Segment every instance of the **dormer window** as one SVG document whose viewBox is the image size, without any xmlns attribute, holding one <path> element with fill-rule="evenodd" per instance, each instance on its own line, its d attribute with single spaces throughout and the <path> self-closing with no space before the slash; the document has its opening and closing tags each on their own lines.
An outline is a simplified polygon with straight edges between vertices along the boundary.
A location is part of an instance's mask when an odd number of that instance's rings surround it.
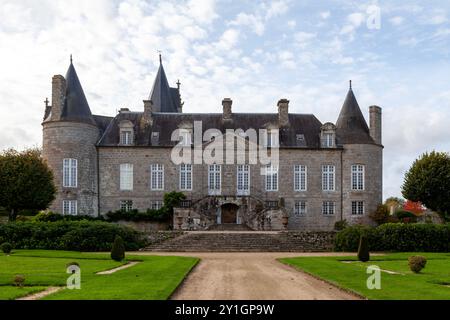
<svg viewBox="0 0 450 320">
<path fill-rule="evenodd" d="M 332 148 L 336 147 L 336 128 L 334 124 L 328 122 L 324 124 L 321 128 L 321 144 L 322 148 Z"/>
<path fill-rule="evenodd" d="M 120 145 L 126 146 L 133 145 L 134 143 L 134 126 L 132 122 L 127 120 L 120 122 L 119 126 L 120 130 Z"/>
<path fill-rule="evenodd" d="M 267 131 L 266 142 L 266 146 L 269 147 L 278 147 L 279 145 L 279 130 L 277 129 L 270 129 L 268 130 Z"/>
<path fill-rule="evenodd" d="M 179 135 L 180 139 L 179 140 L 182 146 L 191 146 L 192 144 L 192 135 L 190 130 L 186 129 L 180 129 L 179 131 Z"/>
</svg>

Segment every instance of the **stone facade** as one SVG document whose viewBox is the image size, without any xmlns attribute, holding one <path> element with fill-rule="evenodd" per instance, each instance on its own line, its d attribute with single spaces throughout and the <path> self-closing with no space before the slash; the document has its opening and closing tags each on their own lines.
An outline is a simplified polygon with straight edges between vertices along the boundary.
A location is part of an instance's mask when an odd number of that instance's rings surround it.
<svg viewBox="0 0 450 320">
<path fill-rule="evenodd" d="M 350 89 L 336 125 L 329 123 L 322 125 L 315 117 L 289 114 L 289 101 L 285 99 L 279 100 L 277 114 L 233 114 L 231 99 L 223 99 L 223 113 L 216 116 L 202 113 L 202 119 L 222 124 L 221 131 L 247 120 L 247 129 L 255 125 L 255 129 L 280 128 L 278 191 L 266 191 L 265 176 L 261 174 L 263 167 L 259 164 L 250 164 L 250 194 L 242 195 L 237 192 L 237 164 L 221 164 L 221 194 L 209 195 L 208 190 L 208 164 L 192 164 L 192 191 L 183 191 L 189 204 L 176 209 L 173 224 L 174 229 L 205 230 L 219 224 L 230 223 L 243 225 L 255 230 L 278 230 L 325 231 L 332 230 L 336 222 L 344 219 L 352 223 L 370 224 L 369 214 L 382 202 L 382 173 L 381 108 L 374 106 L 370 107 L 370 132 Z M 162 201 L 165 193 L 180 190 L 180 168 L 171 161 L 172 145 L 165 143 L 164 139 L 170 127 L 193 128 L 194 115 L 159 113 L 153 111 L 155 107 L 151 100 L 144 100 L 143 112 L 134 112 L 124 109 L 114 118 L 90 115 L 90 110 L 86 111 L 87 102 L 81 101 L 85 109 L 77 112 L 77 105 L 68 106 L 68 99 L 64 100 L 64 86 L 78 83 L 74 69 L 67 84 L 62 76 L 54 76 L 53 81 L 53 106 L 43 123 L 43 155 L 52 169 L 58 189 L 57 197 L 50 209 L 62 213 L 63 200 L 77 200 L 77 214 L 97 215 L 121 209 L 121 201 L 132 201 L 133 208 L 144 211 L 151 207 L 153 202 Z M 62 186 L 63 160 L 68 158 L 78 159 L 77 186 L 68 189 Z M 151 164 L 164 165 L 164 189 L 157 192 L 150 188 Z M 120 168 L 121 164 L 133 164 L 132 191 L 123 191 L 120 187 Z M 306 190 L 297 192 L 294 187 L 294 168 L 297 164 L 305 166 L 307 171 Z M 334 187 L 332 191 L 323 191 L 322 167 L 326 165 L 334 167 Z M 363 190 L 355 191 L 352 186 L 352 165 L 361 165 L 363 169 Z M 131 130 L 133 141 L 130 145 L 123 145 L 119 137 L 123 130 Z M 352 204 L 355 200 L 363 204 L 363 214 L 352 214 Z M 306 213 L 296 214 L 294 208 L 297 201 L 306 202 Z M 323 204 L 327 201 L 334 204 L 334 214 L 323 214 Z M 72 94 L 80 88 L 66 90 Z M 79 103 L 72 95 L 72 104 Z M 125 122 L 129 124 L 126 128 L 120 126 Z"/>
</svg>

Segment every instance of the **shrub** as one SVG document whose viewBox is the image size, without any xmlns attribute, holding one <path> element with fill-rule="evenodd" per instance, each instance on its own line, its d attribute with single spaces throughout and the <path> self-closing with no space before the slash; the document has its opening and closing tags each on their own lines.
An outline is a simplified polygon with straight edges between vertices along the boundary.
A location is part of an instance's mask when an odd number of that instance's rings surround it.
<svg viewBox="0 0 450 320">
<path fill-rule="evenodd" d="M 425 266 L 427 262 L 427 260 L 425 257 L 421 256 L 412 256 L 408 258 L 408 263 L 411 270 L 412 271 L 415 273 L 419 273 Z"/>
<path fill-rule="evenodd" d="M 340 231 L 348 227 L 348 223 L 345 219 L 343 220 L 342 220 L 335 222 L 334 228 L 336 231 Z"/>
<path fill-rule="evenodd" d="M 401 221 L 406 223 L 415 222 L 417 221 L 417 217 L 414 213 L 404 210 L 398 210 L 395 214 L 397 218 Z"/>
<path fill-rule="evenodd" d="M 33 221 L 44 222 L 68 221 L 81 221 L 85 220 L 90 221 L 104 221 L 104 220 L 103 216 L 95 217 L 90 216 L 86 215 L 78 215 L 74 216 L 70 215 L 64 215 L 57 213 L 49 211 L 48 212 L 42 211 L 44 212 L 41 212 L 33 218 Z"/>
<path fill-rule="evenodd" d="M 374 251 L 392 251 L 415 252 L 421 251 L 424 252 L 450 252 L 450 224 L 443 225 L 429 224 L 414 224 L 392 223 L 388 223 L 374 228 L 359 226 L 351 226 L 337 233 L 335 240 L 335 251 L 356 251 L 358 247 L 360 237 L 362 233 L 367 236 L 369 244 L 369 250 Z"/>
<path fill-rule="evenodd" d="M 25 276 L 23 275 L 15 275 L 13 281 L 13 283 L 14 285 L 22 288 L 24 284 L 25 280 Z"/>
<path fill-rule="evenodd" d="M 39 249 L 60 250 L 83 251 L 110 251 L 112 242 L 114 241 L 116 235 L 120 235 L 124 241 L 125 247 L 129 250 L 137 250 L 145 245 L 140 233 L 132 229 L 127 227 L 105 222 L 75 221 L 58 221 L 53 223 L 41 222 L 7 223 L 9 224 L 0 225 L 0 237 L 9 242 L 17 249 Z"/>
<path fill-rule="evenodd" d="M 384 204 L 380 204 L 382 205 L 378 205 L 376 210 L 369 215 L 369 217 L 379 225 L 386 223 L 387 223 L 390 216 L 388 206 Z"/>
<path fill-rule="evenodd" d="M 10 243 L 7 242 L 3 243 L 0 247 L 0 249 L 4 252 L 2 253 L 9 254 L 10 254 L 12 250 L 12 245 Z"/>
<path fill-rule="evenodd" d="M 368 244 L 367 236 L 361 234 L 360 239 L 358 251 L 358 259 L 362 262 L 366 262 L 370 260 L 370 255 L 369 251 Z"/>
<path fill-rule="evenodd" d="M 111 258 L 116 261 L 120 261 L 124 260 L 125 256 L 125 247 L 122 239 L 120 236 L 116 236 L 114 242 L 112 246 L 111 254 Z"/>
</svg>

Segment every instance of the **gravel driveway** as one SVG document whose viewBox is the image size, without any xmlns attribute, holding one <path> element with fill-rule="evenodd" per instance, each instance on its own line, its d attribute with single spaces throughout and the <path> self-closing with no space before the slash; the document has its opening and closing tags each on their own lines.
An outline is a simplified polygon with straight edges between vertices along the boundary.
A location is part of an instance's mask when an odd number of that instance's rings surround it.
<svg viewBox="0 0 450 320">
<path fill-rule="evenodd" d="M 143 254 L 153 255 L 190 256 L 201 258 L 200 262 L 174 294 L 171 299 L 176 300 L 263 300 L 339 300 L 360 299 L 356 296 L 343 291 L 329 284 L 283 264 L 277 261 L 276 258 L 303 256 L 350 255 L 345 253 L 208 253 L 163 253 L 149 252 Z"/>
</svg>

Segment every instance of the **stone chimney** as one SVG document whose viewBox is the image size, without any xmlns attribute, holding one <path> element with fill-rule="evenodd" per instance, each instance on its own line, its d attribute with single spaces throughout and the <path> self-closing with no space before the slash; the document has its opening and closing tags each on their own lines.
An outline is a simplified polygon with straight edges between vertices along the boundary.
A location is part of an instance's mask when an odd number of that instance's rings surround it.
<svg viewBox="0 0 450 320">
<path fill-rule="evenodd" d="M 281 99 L 278 103 L 278 116 L 279 124 L 280 128 L 289 126 L 289 100 L 285 99 Z"/>
<path fill-rule="evenodd" d="M 223 110 L 223 120 L 226 121 L 231 121 L 232 119 L 232 100 L 229 98 L 224 98 L 222 102 Z"/>
<path fill-rule="evenodd" d="M 142 118 L 145 123 L 149 125 L 152 124 L 153 103 L 152 101 L 153 100 L 144 100 L 144 109 L 143 118 Z"/>
<path fill-rule="evenodd" d="M 382 109 L 378 106 L 370 106 L 369 108 L 370 120 L 370 135 L 377 144 L 381 145 L 382 143 Z"/>
<path fill-rule="evenodd" d="M 66 82 L 65 78 L 61 75 L 55 75 L 52 79 L 52 96 L 51 117 L 51 121 L 57 121 L 61 119 L 61 115 L 64 104 L 65 93 L 66 89 Z"/>
</svg>

